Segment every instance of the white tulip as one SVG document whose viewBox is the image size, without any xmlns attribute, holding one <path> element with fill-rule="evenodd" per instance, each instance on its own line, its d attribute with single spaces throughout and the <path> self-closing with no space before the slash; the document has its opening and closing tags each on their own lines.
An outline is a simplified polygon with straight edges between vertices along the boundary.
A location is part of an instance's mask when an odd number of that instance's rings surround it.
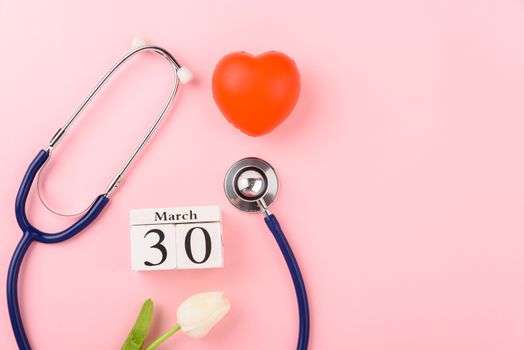
<svg viewBox="0 0 524 350">
<path fill-rule="evenodd" d="M 177 321 L 183 331 L 189 336 L 195 338 L 201 338 L 208 334 L 212 327 L 218 323 L 229 311 L 231 306 L 223 292 L 209 292 L 197 294 L 185 300 L 179 307 L 177 311 Z"/>
</svg>

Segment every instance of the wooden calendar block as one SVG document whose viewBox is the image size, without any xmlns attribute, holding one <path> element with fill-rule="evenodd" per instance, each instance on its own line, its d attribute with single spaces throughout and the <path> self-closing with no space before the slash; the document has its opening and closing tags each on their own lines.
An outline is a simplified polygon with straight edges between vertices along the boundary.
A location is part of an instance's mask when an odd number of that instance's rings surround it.
<svg viewBox="0 0 524 350">
<path fill-rule="evenodd" d="M 223 250 L 221 220 L 220 210 L 218 206 L 199 206 L 195 207 L 161 208 L 153 209 L 138 209 L 130 211 L 131 233 L 131 251 L 132 269 L 140 271 L 146 270 L 191 269 L 198 269 L 223 267 Z"/>
<path fill-rule="evenodd" d="M 177 267 L 176 246 L 175 225 L 169 224 L 163 225 L 143 225 L 131 227 L 131 251 L 132 269 L 137 271 L 148 270 L 159 270 L 174 269 Z"/>
<path fill-rule="evenodd" d="M 214 222 L 210 223 L 179 224 L 175 225 L 177 255 L 178 269 L 191 269 L 214 268 L 223 267 L 224 263 L 223 252 L 222 231 L 220 222 Z"/>
</svg>

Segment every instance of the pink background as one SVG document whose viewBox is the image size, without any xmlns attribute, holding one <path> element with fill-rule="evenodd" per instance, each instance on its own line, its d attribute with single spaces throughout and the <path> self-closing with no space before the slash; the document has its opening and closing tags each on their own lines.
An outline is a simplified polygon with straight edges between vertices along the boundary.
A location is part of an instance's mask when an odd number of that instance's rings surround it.
<svg viewBox="0 0 524 350">
<path fill-rule="evenodd" d="M 4 282 L 9 259 L 20 235 L 14 216 L 14 200 L 21 177 L 37 151 L 45 145 L 107 69 L 127 51 L 136 34 L 168 49 L 196 74 L 196 82 L 182 88 L 170 116 L 115 195 L 100 220 L 74 239 L 55 246 L 33 245 L 22 271 L 22 310 L 34 349 L 119 349 L 143 300 L 151 296 L 157 305 L 153 337 L 174 324 L 177 305 L 192 293 L 224 289 L 234 306 L 229 316 L 207 337 L 198 341 L 179 335 L 159 349 L 294 349 L 297 319 L 293 289 L 279 252 L 260 217 L 239 212 L 228 203 L 222 191 L 223 174 L 234 161 L 248 155 L 263 157 L 274 165 L 281 177 L 281 191 L 274 207 L 301 263 L 310 293 L 312 317 L 311 349 L 496 350 L 524 348 L 524 136 L 524 4 L 521 0 L 277 1 L 33 1 L 1 0 L 0 110 L 2 142 L 0 149 L 0 281 Z M 164 60 L 145 54 L 129 65 L 89 110 L 57 150 L 48 169 L 45 190 L 56 208 L 81 209 L 107 185 L 164 101 L 171 76 Z M 239 49 L 256 54 L 269 50 L 281 50 L 297 60 L 304 86 L 293 116 L 271 134 L 257 139 L 243 135 L 226 122 L 213 102 L 210 85 L 214 65 L 223 55 Z M 226 268 L 218 270 L 135 273 L 130 270 L 128 213 L 131 208 L 198 205 L 219 204 L 223 211 Z M 29 206 L 33 221 L 48 230 L 67 224 L 47 214 L 34 199 Z M 0 306 L 1 349 L 15 349 L 3 294 Z"/>
</svg>

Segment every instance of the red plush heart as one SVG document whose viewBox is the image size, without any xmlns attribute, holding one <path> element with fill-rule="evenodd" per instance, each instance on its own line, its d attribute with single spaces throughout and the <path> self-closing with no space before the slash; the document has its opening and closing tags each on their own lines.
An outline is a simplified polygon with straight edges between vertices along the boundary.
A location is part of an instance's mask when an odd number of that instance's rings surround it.
<svg viewBox="0 0 524 350">
<path fill-rule="evenodd" d="M 286 119 L 293 109 L 297 102 L 300 90 L 300 76 L 294 61 L 283 53 L 271 51 L 255 56 L 242 52 L 237 52 L 226 55 L 218 63 L 213 73 L 212 84 L 213 96 L 219 108 L 226 118 L 236 127 L 246 134 L 253 136 L 259 136 L 270 132 Z"/>
</svg>

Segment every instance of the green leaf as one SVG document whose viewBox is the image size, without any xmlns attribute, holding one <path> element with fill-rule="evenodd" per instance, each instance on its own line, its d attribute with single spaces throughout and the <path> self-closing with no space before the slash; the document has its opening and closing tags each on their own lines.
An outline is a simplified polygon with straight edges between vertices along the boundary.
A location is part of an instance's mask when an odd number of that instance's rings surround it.
<svg viewBox="0 0 524 350">
<path fill-rule="evenodd" d="M 144 303 L 138 316 L 136 321 L 127 338 L 121 349 L 122 350 L 141 350 L 149 331 L 152 322 L 153 316 L 154 307 L 152 299 L 147 299 Z"/>
</svg>

